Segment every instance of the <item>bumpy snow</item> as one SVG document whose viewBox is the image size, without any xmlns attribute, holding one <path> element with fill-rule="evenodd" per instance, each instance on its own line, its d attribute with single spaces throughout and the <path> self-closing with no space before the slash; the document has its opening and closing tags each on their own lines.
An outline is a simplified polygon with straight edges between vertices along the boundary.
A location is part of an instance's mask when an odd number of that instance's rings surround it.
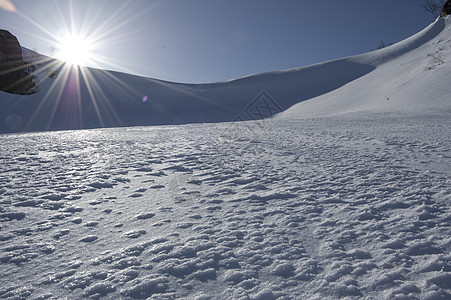
<svg viewBox="0 0 451 300">
<path fill-rule="evenodd" d="M 0 138 L 0 298 L 11 299 L 249 299 L 260 300 L 283 299 L 451 299 L 451 158 L 449 82 L 451 54 L 450 18 L 439 20 L 412 38 L 382 50 L 306 68 L 254 76 L 231 82 L 202 86 L 177 85 L 184 95 L 203 95 L 204 100 L 219 94 L 227 110 L 197 107 L 201 113 L 214 112 L 210 121 L 219 121 L 235 113 L 236 118 L 258 119 L 268 113 L 282 112 L 290 102 L 295 105 L 274 118 L 242 122 L 4 134 Z M 10 111 L 26 107 L 24 99 L 0 93 L 2 104 L 21 99 Z M 169 116 L 178 111 L 179 95 L 163 105 Z M 138 88 L 146 80 L 122 74 L 128 85 Z M 296 78 L 309 78 L 312 85 L 299 86 Z M 156 89 L 163 94 L 174 89 L 175 84 L 166 83 L 170 90 Z M 112 98 L 116 90 L 103 88 Z M 257 95 L 256 101 L 240 103 Z"/>
<path fill-rule="evenodd" d="M 451 290 L 451 219 L 450 198 L 451 143 L 448 130 L 451 124 L 449 115 L 397 117 L 382 115 L 361 115 L 351 117 L 306 119 L 288 122 L 276 121 L 115 129 L 11 135 L 2 136 L 0 216 L 1 226 L 1 279 L 0 297 L 26 299 L 99 297 L 133 299 L 347 299 L 449 299 Z"/>
</svg>

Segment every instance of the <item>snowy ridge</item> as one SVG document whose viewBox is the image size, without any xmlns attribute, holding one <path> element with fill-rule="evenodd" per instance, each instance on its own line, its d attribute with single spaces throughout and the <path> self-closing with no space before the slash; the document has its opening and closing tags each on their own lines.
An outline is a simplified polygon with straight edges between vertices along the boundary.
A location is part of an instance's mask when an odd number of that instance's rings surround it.
<svg viewBox="0 0 451 300">
<path fill-rule="evenodd" d="M 427 112 L 450 111 L 451 107 L 450 95 L 451 89 L 449 82 L 451 71 L 449 64 L 451 60 L 451 17 L 439 19 L 421 32 L 399 43 L 386 48 L 350 58 L 351 61 L 374 66 L 375 70 L 368 74 L 359 78 L 343 87 L 332 92 L 315 97 L 294 106 L 282 114 L 284 117 L 293 118 L 361 112 L 373 112 L 400 113 L 412 111 Z"/>
<path fill-rule="evenodd" d="M 400 42 L 379 50 L 364 54 L 360 55 L 354 57 L 355 60 L 361 63 L 368 64 L 376 66 L 386 63 L 420 47 L 434 39 L 440 34 L 447 34 L 444 31 L 448 25 L 447 25 L 450 21 L 446 18 L 440 18 L 421 31 L 414 35 Z"/>
</svg>

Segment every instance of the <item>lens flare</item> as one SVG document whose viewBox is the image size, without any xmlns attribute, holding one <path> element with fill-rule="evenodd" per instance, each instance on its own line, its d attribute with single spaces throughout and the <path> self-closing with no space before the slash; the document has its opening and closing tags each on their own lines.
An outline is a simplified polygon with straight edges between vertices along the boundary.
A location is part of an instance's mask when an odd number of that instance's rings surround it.
<svg viewBox="0 0 451 300">
<path fill-rule="evenodd" d="M 16 9 L 13 3 L 9 0 L 0 0 L 0 8 L 6 10 L 6 11 L 15 12 L 16 10 Z"/>
<path fill-rule="evenodd" d="M 23 120 L 21 116 L 16 114 L 11 114 L 6 117 L 6 123 L 10 129 L 16 131 L 21 129 L 23 125 Z"/>
</svg>

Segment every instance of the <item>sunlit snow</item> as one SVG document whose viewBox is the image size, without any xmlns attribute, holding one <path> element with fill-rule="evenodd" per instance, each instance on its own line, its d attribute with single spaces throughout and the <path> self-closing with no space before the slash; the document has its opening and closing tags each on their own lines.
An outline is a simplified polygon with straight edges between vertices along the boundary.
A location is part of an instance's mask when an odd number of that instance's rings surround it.
<svg viewBox="0 0 451 300">
<path fill-rule="evenodd" d="M 451 137 L 451 88 L 449 84 L 451 53 L 451 21 L 450 17 L 439 20 L 415 36 L 385 49 L 304 68 L 257 75 L 222 83 L 199 85 L 179 84 L 92 69 L 60 69 L 56 79 L 45 77 L 57 64 L 42 64 L 41 93 L 28 97 L 0 94 L 2 120 L 0 142 L 0 299 L 77 299 L 85 297 L 108 299 L 394 299 L 451 299 Z M 23 130 L 94 128 L 103 126 L 125 126 L 112 128 L 14 133 Z"/>
</svg>

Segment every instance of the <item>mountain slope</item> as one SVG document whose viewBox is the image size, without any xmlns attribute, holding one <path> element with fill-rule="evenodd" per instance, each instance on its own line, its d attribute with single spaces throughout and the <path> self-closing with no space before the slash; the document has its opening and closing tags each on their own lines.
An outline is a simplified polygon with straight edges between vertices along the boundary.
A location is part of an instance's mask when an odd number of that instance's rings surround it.
<svg viewBox="0 0 451 300">
<path fill-rule="evenodd" d="M 222 83 L 194 85 L 174 83 L 113 72 L 86 68 L 81 69 L 62 67 L 57 68 L 58 75 L 56 79 L 49 79 L 45 70 L 55 69 L 45 64 L 41 67 L 41 93 L 26 97 L 1 93 L 2 119 L 11 114 L 21 116 L 24 130 L 69 129 L 117 126 L 173 124 L 230 121 L 238 119 L 252 119 L 259 116 L 244 113 L 247 107 L 264 91 L 270 95 L 275 95 L 273 114 L 279 112 L 299 102 L 333 90 L 371 71 L 372 67 L 344 60 L 339 60 L 294 70 L 257 75 Z M 8 131 L 8 127 L 2 127 L 0 131 Z"/>
<path fill-rule="evenodd" d="M 286 110 L 282 115 L 288 118 L 375 109 L 388 111 L 405 109 L 406 105 L 414 109 L 422 109 L 426 107 L 438 109 L 449 108 L 449 102 L 445 100 L 450 88 L 443 79 L 449 74 L 449 41 L 450 19 L 443 17 L 415 36 L 388 48 L 361 55 L 290 70 L 254 75 L 226 82 L 207 84 L 180 84 L 96 69 L 71 67 L 54 60 L 38 63 L 36 74 L 41 84 L 41 92 L 27 97 L 0 93 L 1 120 L 7 120 L 0 125 L 0 132 L 58 129 L 70 129 L 121 126 L 197 123 L 257 119 L 269 117 Z M 436 55 L 436 61 L 432 62 L 428 54 Z M 433 103 L 424 100 L 425 95 L 433 99 Z"/>
<path fill-rule="evenodd" d="M 449 63 L 451 59 L 451 18 L 441 18 L 417 34 L 401 42 L 386 48 L 350 58 L 354 62 L 374 66 L 376 70 L 331 93 L 327 93 L 298 104 L 283 113 L 283 117 L 293 118 L 353 112 L 377 112 L 436 111 L 451 110 L 451 88 L 449 81 L 451 70 Z"/>
</svg>

